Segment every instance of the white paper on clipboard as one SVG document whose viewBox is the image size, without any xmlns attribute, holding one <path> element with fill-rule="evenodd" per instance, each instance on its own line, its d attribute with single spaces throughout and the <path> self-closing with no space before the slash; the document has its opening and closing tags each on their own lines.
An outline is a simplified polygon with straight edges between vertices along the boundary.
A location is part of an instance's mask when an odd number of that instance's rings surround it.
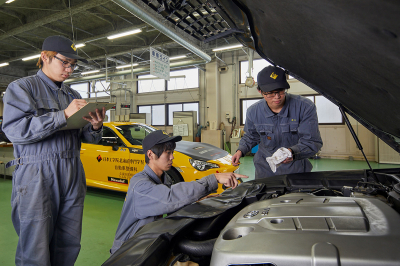
<svg viewBox="0 0 400 266">
<path fill-rule="evenodd" d="M 90 117 L 88 112 L 95 112 L 97 108 L 98 109 L 101 110 L 104 106 L 106 111 L 110 109 L 114 106 L 116 105 L 116 103 L 94 102 L 90 102 L 76 112 L 67 119 L 67 126 L 64 127 L 59 130 L 63 130 L 78 129 L 83 127 L 89 122 L 83 119 L 83 117 Z"/>
</svg>

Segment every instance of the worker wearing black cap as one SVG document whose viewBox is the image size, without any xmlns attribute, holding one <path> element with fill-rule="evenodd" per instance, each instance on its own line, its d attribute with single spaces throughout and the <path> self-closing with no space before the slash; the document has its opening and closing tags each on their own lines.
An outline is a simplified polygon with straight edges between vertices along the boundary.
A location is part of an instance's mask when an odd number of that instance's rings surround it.
<svg viewBox="0 0 400 266">
<path fill-rule="evenodd" d="M 110 252 L 112 254 L 121 247 L 122 244 L 134 235 L 139 228 L 146 224 L 156 220 L 164 214 L 173 212 L 204 197 L 218 188 L 218 183 L 224 184 L 227 187 L 235 188 L 238 183 L 237 178 L 247 178 L 247 176 L 233 173 L 222 173 L 212 174 L 195 181 L 172 184 L 172 180 L 165 172 L 171 168 L 174 157 L 173 153 L 177 142 L 181 140 L 182 136 L 175 136 L 171 137 L 159 130 L 151 133 L 144 138 L 142 143 L 146 164 L 143 171 L 136 174 L 131 178 L 130 182 L 113 245 Z"/>
<path fill-rule="evenodd" d="M 315 105 L 312 101 L 304 97 L 287 93 L 286 90 L 290 88 L 284 69 L 274 66 L 268 66 L 259 72 L 257 77 L 258 87 L 258 91 L 263 97 L 263 99 L 249 107 L 247 111 L 246 120 L 244 129 L 245 133 L 239 143 L 238 149 L 231 159 L 234 166 L 238 165 L 240 158 L 244 156 L 255 146 L 260 145 L 256 153 L 253 160 L 255 167 L 255 178 L 262 178 L 276 175 L 307 172 L 312 171 L 312 166 L 308 159 L 317 153 L 322 148 L 322 141 L 318 127 L 318 119 Z"/>
<path fill-rule="evenodd" d="M 89 114 L 91 118 L 85 118 L 89 123 L 81 129 L 67 130 L 59 130 L 67 125 L 67 118 L 86 104 L 77 91 L 71 89 L 63 83 L 71 74 L 77 66 L 77 60 L 86 61 L 78 55 L 74 43 L 70 40 L 62 36 L 52 36 L 45 39 L 38 65 L 40 69 L 35 75 L 19 79 L 9 84 L 3 99 L 4 105 L 4 111 L 3 130 L 13 144 L 15 160 L 9 162 L 6 166 L 17 165 L 13 174 L 12 209 L 12 219 L 14 227 L 19 237 L 15 260 L 15 265 L 39 265 L 43 266 L 56 265 L 74 265 L 80 250 L 80 245 L 84 199 L 86 191 L 86 184 L 84 172 L 80 158 L 81 137 L 92 143 L 99 142 L 102 136 L 102 126 L 105 113 L 104 109 Z"/>
</svg>

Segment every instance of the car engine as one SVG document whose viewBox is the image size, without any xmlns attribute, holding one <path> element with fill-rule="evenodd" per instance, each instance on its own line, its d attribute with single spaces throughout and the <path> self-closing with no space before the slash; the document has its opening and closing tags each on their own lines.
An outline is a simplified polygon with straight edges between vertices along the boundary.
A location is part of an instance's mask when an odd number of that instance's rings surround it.
<svg viewBox="0 0 400 266">
<path fill-rule="evenodd" d="M 317 196 L 307 193 L 291 193 L 279 197 L 253 203 L 242 210 L 230 221 L 221 233 L 216 242 L 212 254 L 211 265 L 277 265 L 281 266 L 289 265 L 399 265 L 400 255 L 398 251 L 400 235 L 400 216 L 395 210 L 377 198 L 369 197 L 337 197 Z"/>
</svg>

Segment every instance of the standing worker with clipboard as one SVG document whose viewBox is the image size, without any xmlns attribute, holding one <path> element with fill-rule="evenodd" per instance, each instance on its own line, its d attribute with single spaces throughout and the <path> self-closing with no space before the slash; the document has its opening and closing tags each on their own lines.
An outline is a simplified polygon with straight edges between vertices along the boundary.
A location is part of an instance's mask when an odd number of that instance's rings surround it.
<svg viewBox="0 0 400 266">
<path fill-rule="evenodd" d="M 102 137 L 102 127 L 105 114 L 105 108 L 89 113 L 89 118 L 83 118 L 89 122 L 84 128 L 69 130 L 59 130 L 67 125 L 67 118 L 86 105 L 86 101 L 81 98 L 79 93 L 71 89 L 63 83 L 71 74 L 76 67 L 77 60 L 88 62 L 79 56 L 72 41 L 62 36 L 52 36 L 45 39 L 42 48 L 41 56 L 37 65 L 41 68 L 35 75 L 19 79 L 9 84 L 4 97 L 4 113 L 3 130 L 13 144 L 15 160 L 9 162 L 6 166 L 17 165 L 13 174 L 12 209 L 12 219 L 14 227 L 19 237 L 15 260 L 15 265 L 74 265 L 80 250 L 80 244 L 82 224 L 83 204 L 86 191 L 86 184 L 84 171 L 80 158 L 81 138 L 93 143 L 99 142 Z"/>
</svg>

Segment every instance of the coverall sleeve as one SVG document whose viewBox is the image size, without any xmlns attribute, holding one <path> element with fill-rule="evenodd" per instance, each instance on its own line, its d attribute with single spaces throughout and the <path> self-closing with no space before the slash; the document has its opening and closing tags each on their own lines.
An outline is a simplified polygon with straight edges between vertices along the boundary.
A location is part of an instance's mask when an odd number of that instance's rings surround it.
<svg viewBox="0 0 400 266">
<path fill-rule="evenodd" d="M 160 215 L 176 211 L 184 206 L 194 202 L 218 188 L 218 182 L 213 174 L 195 181 L 189 182 L 180 182 L 169 187 L 163 184 L 156 184 L 148 180 L 147 178 L 140 181 L 134 186 L 134 208 L 135 216 L 139 219 L 143 219 L 147 217 Z"/>
<path fill-rule="evenodd" d="M 303 114 L 303 116 L 298 128 L 299 140 L 297 144 L 290 147 L 294 154 L 294 159 L 297 160 L 305 159 L 314 155 L 320 150 L 323 144 L 318 127 L 318 119 L 316 110 L 316 106 L 313 104 L 308 107 Z"/>
<path fill-rule="evenodd" d="M 238 151 L 239 150 L 240 150 L 244 156 L 254 147 L 260 143 L 260 137 L 258 133 L 252 120 L 251 114 L 252 113 L 248 111 L 246 117 L 246 121 L 244 129 L 245 133 L 241 139 L 239 143 Z"/>
<path fill-rule="evenodd" d="M 83 138 L 84 139 L 86 143 L 99 143 L 102 137 L 103 131 L 103 127 L 96 131 L 93 130 L 92 127 L 91 123 L 87 123 L 82 129 L 80 133 L 81 138 Z M 75 99 L 82 99 L 81 95 L 76 91 L 68 87 L 68 90 L 72 91 L 69 93 L 72 94 Z"/>
<path fill-rule="evenodd" d="M 40 115 L 37 106 L 37 104 L 26 87 L 18 82 L 14 82 L 9 85 L 3 100 L 4 104 L 4 118 L 2 126 L 3 130 L 11 142 L 18 144 L 29 144 L 37 142 L 51 135 L 67 124 L 63 109 L 60 111 L 50 112 Z"/>
<path fill-rule="evenodd" d="M 82 135 L 85 140 L 89 143 L 99 143 L 103 135 L 103 127 L 96 131 L 93 130 L 92 127 L 91 123 L 89 123 L 83 128 L 82 133 Z"/>
</svg>

